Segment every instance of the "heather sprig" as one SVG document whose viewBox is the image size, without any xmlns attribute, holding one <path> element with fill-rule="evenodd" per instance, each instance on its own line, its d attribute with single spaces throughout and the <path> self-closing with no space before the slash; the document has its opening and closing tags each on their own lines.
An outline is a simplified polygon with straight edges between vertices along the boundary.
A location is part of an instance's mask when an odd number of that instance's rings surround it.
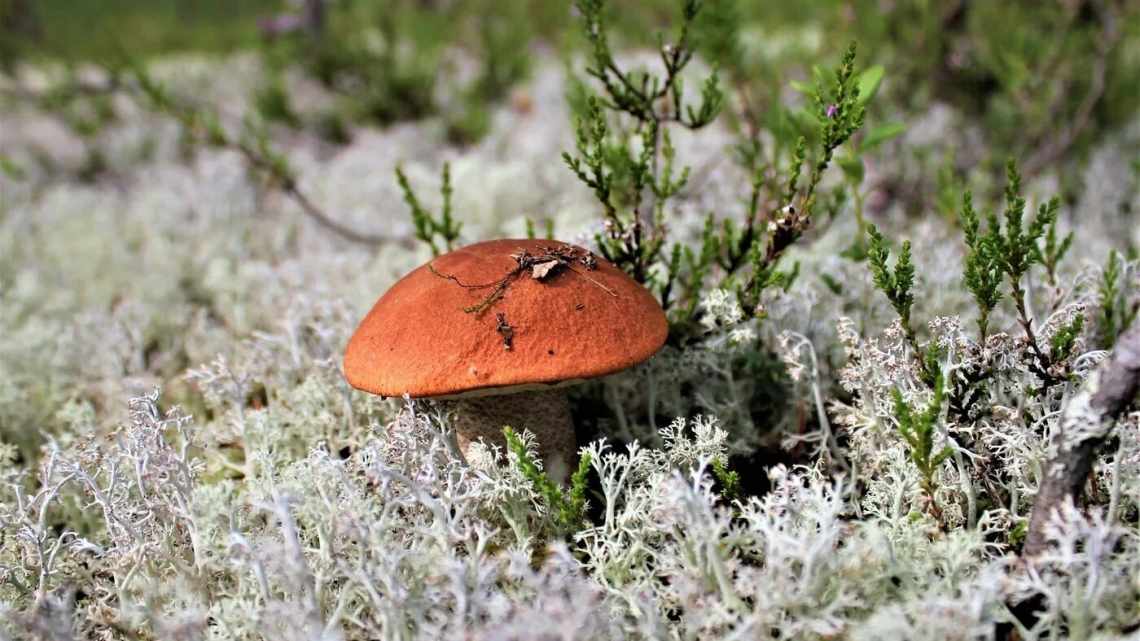
<svg viewBox="0 0 1140 641">
<path fill-rule="evenodd" d="M 941 514 L 936 502 L 937 485 L 935 477 L 940 466 L 953 455 L 954 449 L 948 445 L 935 452 L 935 437 L 944 399 L 944 378 L 940 375 L 936 377 L 931 400 L 924 408 L 915 410 L 906 402 L 901 391 L 897 387 L 892 391 L 897 431 L 907 445 L 908 457 L 920 473 L 922 490 L 926 494 L 932 514 L 937 518 Z"/>
<path fill-rule="evenodd" d="M 915 332 L 911 324 L 911 312 L 914 301 L 913 290 L 915 271 L 911 258 L 911 245 L 909 240 L 903 242 L 893 271 L 888 264 L 890 253 L 886 240 L 876 226 L 872 225 L 868 229 L 869 241 L 868 258 L 873 280 L 877 288 L 884 293 L 899 316 L 908 340 L 917 348 Z"/>
<path fill-rule="evenodd" d="M 612 224 L 617 215 L 616 207 L 611 201 L 611 170 L 606 167 L 607 159 L 608 125 L 604 116 L 601 103 L 595 96 L 588 97 L 586 113 L 578 121 L 575 131 L 576 148 L 578 153 L 577 158 L 568 152 L 563 152 L 562 159 L 576 176 L 593 191 L 598 201 L 605 208 L 607 219 Z"/>
<path fill-rule="evenodd" d="M 693 60 L 689 35 L 704 5 L 697 0 L 684 0 L 681 10 L 682 24 L 675 42 L 661 46 L 662 75 L 623 70 L 613 57 L 608 40 L 603 0 L 587 0 L 577 3 L 592 55 L 586 73 L 601 83 L 602 97 L 586 96 L 576 124 L 576 154 L 563 153 L 563 160 L 580 181 L 591 189 L 603 210 L 604 232 L 595 237 L 601 254 L 657 293 L 677 332 L 692 324 L 700 289 L 710 277 L 736 292 L 742 306 L 762 316 L 761 293 L 771 287 L 789 288 L 799 269 L 780 269 L 779 261 L 810 225 L 820 183 L 837 150 L 862 127 L 867 106 L 883 76 L 881 67 L 856 74 L 854 42 L 847 50 L 830 80 L 820 73 L 812 93 L 813 106 L 803 118 L 817 128 L 809 151 L 808 138 L 801 135 L 789 157 L 766 158 L 757 131 L 737 145 L 738 160 L 753 177 L 740 224 L 725 216 L 717 225 L 711 212 L 698 249 L 667 241 L 667 203 L 685 190 L 690 169 L 680 166 L 669 130 L 671 124 L 697 130 L 710 124 L 723 106 L 724 96 L 715 70 L 706 78 L 698 106 L 684 106 L 680 73 Z M 621 114 L 633 120 L 626 129 L 613 129 L 609 114 Z M 895 126 L 868 143 L 868 149 L 901 131 Z M 733 39 L 740 34 L 718 22 L 723 37 Z M 769 212 L 767 202 L 774 198 L 781 204 Z M 805 165 L 811 168 L 806 179 L 802 177 Z M 724 43 L 715 50 L 734 48 Z"/>
<path fill-rule="evenodd" d="M 905 240 L 902 244 L 893 271 L 889 265 L 890 251 L 887 240 L 872 223 L 867 230 L 868 239 L 867 258 L 875 287 L 885 295 L 899 317 L 900 325 L 918 366 L 918 375 L 923 382 L 933 389 L 940 372 L 940 361 L 945 355 L 937 341 L 931 341 L 924 347 L 920 345 L 912 321 L 912 310 L 914 303 L 914 293 L 915 268 L 912 261 L 910 240 Z"/>
<path fill-rule="evenodd" d="M 1062 238 L 1058 238 L 1057 227 L 1057 217 L 1053 216 L 1047 226 L 1043 246 L 1041 250 L 1042 262 L 1045 268 L 1049 284 L 1056 287 L 1058 282 L 1057 277 L 1057 271 L 1060 263 L 1072 247 L 1074 232 L 1070 232 Z"/>
<path fill-rule="evenodd" d="M 576 471 L 571 475 L 569 489 L 565 490 L 549 478 L 538 465 L 528 451 L 526 445 L 510 426 L 505 426 L 503 432 L 508 448 L 515 456 L 514 463 L 540 496 L 552 515 L 557 533 L 561 535 L 570 535 L 586 525 L 585 509 L 587 480 L 591 467 L 590 453 L 582 453 Z"/>
<path fill-rule="evenodd" d="M 1127 298 L 1122 295 L 1126 288 L 1123 281 L 1126 274 L 1125 262 L 1117 251 L 1112 250 L 1102 271 L 1098 286 L 1098 293 L 1100 301 L 1100 308 L 1098 316 L 1100 337 L 1102 346 L 1107 348 L 1112 346 L 1120 334 L 1134 322 L 1140 310 L 1140 305 L 1136 304 L 1129 305 Z"/>
<path fill-rule="evenodd" d="M 1059 380 L 1050 370 L 1052 362 L 1040 345 L 1033 326 L 1033 320 L 1026 305 L 1026 292 L 1023 281 L 1033 264 L 1042 264 L 1044 259 L 1039 243 L 1056 220 L 1059 209 L 1059 200 L 1055 197 L 1040 205 L 1033 220 L 1026 225 L 1024 221 L 1027 200 L 1021 195 L 1021 177 L 1015 161 L 1011 159 L 1007 164 L 1007 183 L 1005 189 L 1004 231 L 995 211 L 991 212 L 988 218 L 994 261 L 1006 276 L 1009 286 L 1009 295 L 1013 302 L 1028 345 L 1036 360 L 1033 370 L 1046 386 L 1053 384 Z"/>
<path fill-rule="evenodd" d="M 459 236 L 462 223 L 454 220 L 452 213 L 452 199 L 453 189 L 451 181 L 450 164 L 445 162 L 443 165 L 440 191 L 442 202 L 441 213 L 437 217 L 421 203 L 402 168 L 398 165 L 395 170 L 396 179 L 411 214 L 416 239 L 428 245 L 435 257 L 443 251 L 451 251 Z"/>
<path fill-rule="evenodd" d="M 589 96 L 576 124 L 576 156 L 566 152 L 561 157 L 573 173 L 593 191 L 604 212 L 604 231 L 595 237 L 600 254 L 632 275 L 634 279 L 657 289 L 664 303 L 670 302 L 663 290 L 671 288 L 671 282 L 661 283 L 652 268 L 662 260 L 666 232 L 665 215 L 668 202 L 684 188 L 690 175 L 687 166 L 678 169 L 669 127 L 676 124 L 695 131 L 711 124 L 723 107 L 724 97 L 715 69 L 703 83 L 698 106 L 684 104 L 684 84 L 679 76 L 693 59 L 691 29 L 704 4 L 699 0 L 684 0 L 681 10 L 681 27 L 674 41 L 659 45 L 662 73 L 624 70 L 615 60 L 608 41 L 604 0 L 581 0 L 576 4 L 591 53 L 586 73 L 601 84 L 603 96 Z M 607 121 L 607 112 L 625 114 L 634 120 L 629 131 L 613 132 Z M 648 202 L 644 195 L 647 190 L 652 197 Z"/>
<path fill-rule="evenodd" d="M 723 105 L 724 95 L 715 72 L 709 75 L 702 84 L 700 100 L 697 107 L 683 104 L 684 92 L 680 75 L 692 60 L 694 52 L 690 41 L 692 26 L 703 8 L 703 0 L 683 0 L 681 4 L 681 25 L 674 41 L 660 44 L 659 55 L 663 69 L 663 76 L 642 70 L 632 71 L 623 70 L 615 60 L 609 43 L 604 15 L 606 0 L 577 0 L 576 6 L 580 14 L 584 33 L 590 45 L 591 58 L 586 73 L 598 80 L 605 90 L 608 108 L 626 113 L 643 123 L 658 123 L 675 122 L 691 129 L 700 129 L 713 121 Z"/>
<path fill-rule="evenodd" d="M 1053 362 L 1061 362 L 1070 358 L 1076 345 L 1076 341 L 1080 336 L 1084 328 L 1084 314 L 1076 314 L 1071 321 L 1058 329 L 1050 339 L 1051 350 L 1050 355 Z"/>
<path fill-rule="evenodd" d="M 730 468 L 723 458 L 714 458 L 711 464 L 711 469 L 715 478 L 720 485 L 722 496 L 728 500 L 733 500 L 739 497 L 741 493 L 740 480 L 740 476 L 738 472 Z"/>
<path fill-rule="evenodd" d="M 818 148 L 814 150 L 814 159 L 809 157 L 806 137 L 799 137 L 790 164 L 786 171 L 787 179 L 783 187 L 783 205 L 769 216 L 766 238 L 760 233 L 751 234 L 751 244 L 747 253 L 753 271 L 740 293 L 746 307 L 754 309 L 759 303 L 761 291 L 772 285 L 783 285 L 789 282 L 790 273 L 777 270 L 777 264 L 789 247 L 795 244 L 812 223 L 814 209 L 817 203 L 817 190 L 834 157 L 835 150 L 848 141 L 863 126 L 867 104 L 874 92 L 871 88 L 861 92 L 855 69 L 856 45 L 853 41 L 846 49 L 829 88 L 822 73 L 818 73 L 812 98 L 815 109 L 811 117 L 817 128 Z M 759 177 L 768 168 L 760 166 L 753 184 L 748 232 L 752 232 L 752 222 L 756 215 L 755 205 L 763 182 Z M 801 185 L 802 164 L 810 163 L 811 171 L 805 185 Z"/>
<path fill-rule="evenodd" d="M 963 283 L 973 296 L 979 310 L 978 323 L 980 342 L 984 344 L 988 333 L 989 319 L 990 315 L 1002 298 L 1000 288 L 1002 277 L 1002 271 L 997 254 L 1000 250 L 997 235 L 1000 231 L 992 225 L 984 235 L 979 232 L 980 219 L 973 206 L 972 193 L 967 190 L 963 195 L 959 219 L 963 229 L 967 249 L 964 259 Z"/>
<path fill-rule="evenodd" d="M 1033 220 L 1026 227 L 1024 220 L 1027 200 L 1021 195 L 1021 177 L 1015 161 L 1011 159 L 1006 166 L 1007 182 L 1005 189 L 1004 234 L 1000 229 L 996 213 L 991 213 L 989 223 L 993 235 L 998 263 L 1008 277 L 1013 295 L 1022 292 L 1021 280 L 1034 264 L 1044 264 L 1045 258 L 1038 243 L 1055 224 L 1059 208 L 1059 200 L 1055 197 L 1040 205 Z M 1050 250 L 1054 258 L 1058 259 L 1064 252 L 1055 240 Z"/>
<path fill-rule="evenodd" d="M 983 231 L 969 191 L 964 195 L 960 219 L 967 248 L 964 265 L 963 282 L 972 294 L 979 309 L 979 331 L 982 342 L 986 339 L 990 314 L 1001 299 L 1000 280 L 1004 278 L 1029 350 L 1033 357 L 1031 369 L 1047 387 L 1060 382 L 1063 378 L 1051 370 L 1055 362 L 1040 344 L 1026 300 L 1025 278 L 1034 264 L 1045 265 L 1048 272 L 1055 272 L 1057 264 L 1072 245 L 1070 238 L 1057 241 L 1055 228 L 1060 205 L 1056 197 L 1040 204 L 1033 219 L 1025 223 L 1026 200 L 1021 194 L 1021 176 L 1014 160 L 1010 159 L 1006 166 L 1006 185 L 1004 189 L 1004 208 L 1001 219 L 993 209 L 986 215 L 987 225 Z"/>
<path fill-rule="evenodd" d="M 862 98 L 858 83 L 859 78 L 855 73 L 856 44 L 852 42 L 847 48 L 835 73 L 833 85 L 829 90 L 822 86 L 818 87 L 814 97 L 816 119 L 820 122 L 821 154 L 814 164 L 803 200 L 803 209 L 808 212 L 817 187 L 832 159 L 834 152 L 862 127 L 865 119 L 866 103 Z"/>
</svg>

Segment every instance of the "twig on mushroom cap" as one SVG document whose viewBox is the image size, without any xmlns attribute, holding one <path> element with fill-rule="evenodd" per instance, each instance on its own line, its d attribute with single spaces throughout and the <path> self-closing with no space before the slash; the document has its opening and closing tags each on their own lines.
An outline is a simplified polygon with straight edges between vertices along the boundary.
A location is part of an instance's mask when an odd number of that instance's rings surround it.
<svg viewBox="0 0 1140 641">
<path fill-rule="evenodd" d="M 502 296 L 513 280 L 529 270 L 534 280 L 545 281 L 555 276 L 563 270 L 571 271 L 586 279 L 612 296 L 618 296 L 615 291 L 576 268 L 574 264 L 580 264 L 589 272 L 597 268 L 597 260 L 592 252 L 568 245 L 540 247 L 541 251 L 533 254 L 528 250 L 524 249 L 509 256 L 516 261 L 516 267 L 499 280 L 484 284 L 466 284 L 453 274 L 444 274 L 435 269 L 430 262 L 427 267 L 431 273 L 441 278 L 449 280 L 466 289 L 482 289 L 493 287 L 493 291 L 478 303 L 464 308 L 464 312 L 478 314 L 489 308 Z"/>
<path fill-rule="evenodd" d="M 1026 558 L 1035 557 L 1047 547 L 1046 525 L 1054 512 L 1068 500 L 1076 500 L 1090 472 L 1095 451 L 1109 436 L 1117 418 L 1130 406 L 1140 389 L 1140 323 L 1134 323 L 1131 329 L 1120 337 L 1109 359 L 1089 377 L 1082 388 L 1066 407 L 1049 449 L 1051 455 L 1037 494 L 1022 555 Z"/>
<path fill-rule="evenodd" d="M 499 312 L 497 315 L 497 320 L 496 331 L 502 336 L 504 349 L 508 351 L 512 349 L 514 334 L 514 328 L 507 322 L 505 313 Z"/>
</svg>

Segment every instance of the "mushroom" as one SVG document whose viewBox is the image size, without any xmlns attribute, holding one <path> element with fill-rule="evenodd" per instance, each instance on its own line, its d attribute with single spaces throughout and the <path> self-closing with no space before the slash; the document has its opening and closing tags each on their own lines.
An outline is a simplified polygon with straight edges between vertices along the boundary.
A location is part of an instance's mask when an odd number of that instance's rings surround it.
<svg viewBox="0 0 1140 641">
<path fill-rule="evenodd" d="M 469 444 L 479 439 L 502 444 L 504 425 L 530 430 L 537 438 L 545 468 L 552 478 L 565 479 L 575 460 L 577 447 L 565 386 L 620 371 L 647 360 L 661 348 L 667 336 L 667 320 L 655 297 L 619 269 L 583 248 L 557 241 L 537 239 L 505 239 L 477 243 L 440 256 L 403 277 L 376 302 L 349 341 L 344 358 L 344 375 L 353 387 L 379 395 L 437 399 L 451 405 L 459 448 L 466 454 Z"/>
</svg>

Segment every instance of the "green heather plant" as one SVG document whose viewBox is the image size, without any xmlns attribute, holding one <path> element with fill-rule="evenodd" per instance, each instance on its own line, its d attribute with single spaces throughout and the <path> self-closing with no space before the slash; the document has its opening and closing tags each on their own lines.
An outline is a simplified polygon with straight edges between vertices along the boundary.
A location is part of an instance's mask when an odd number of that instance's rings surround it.
<svg viewBox="0 0 1140 641">
<path fill-rule="evenodd" d="M 576 132 L 576 156 L 564 151 L 563 159 L 578 178 L 592 190 L 604 210 L 604 231 L 595 238 L 602 255 L 630 273 L 639 283 L 651 282 L 650 268 L 660 260 L 665 243 L 664 233 L 666 205 L 688 182 L 689 170 L 674 168 L 675 150 L 667 127 L 672 123 L 691 129 L 699 129 L 711 123 L 721 108 L 723 96 L 715 71 L 703 82 L 699 106 L 684 104 L 684 84 L 679 76 L 694 57 L 689 42 L 690 26 L 702 6 L 699 0 L 685 1 L 682 11 L 682 25 L 675 43 L 661 45 L 662 75 L 621 69 L 612 54 L 603 21 L 603 0 L 584 0 L 575 5 L 581 14 L 583 29 L 592 48 L 586 72 L 604 87 L 605 99 L 590 96 Z M 622 142 L 614 143 L 605 111 L 627 114 L 635 123 L 629 131 L 618 135 Z M 632 139 L 636 139 L 640 148 L 634 149 Z M 643 202 L 647 192 L 653 199 Z"/>
<path fill-rule="evenodd" d="M 1026 202 L 1021 195 L 1021 178 L 1012 159 L 1007 166 L 1007 184 L 1005 190 L 1004 235 L 1001 230 L 996 213 L 991 213 L 988 219 L 995 251 L 993 256 L 997 265 L 1005 274 L 1009 281 L 1011 297 L 1018 312 L 1019 318 L 1026 326 L 1027 336 L 1032 332 L 1024 305 L 1025 292 L 1023 280 L 1032 265 L 1043 263 L 1043 257 L 1038 244 L 1048 228 L 1055 223 L 1060 201 L 1055 198 L 1040 205 L 1036 216 L 1023 230 L 1023 224 Z"/>
<path fill-rule="evenodd" d="M 1140 306 L 1135 301 L 1130 304 L 1122 294 L 1122 283 L 1125 276 L 1125 262 L 1117 251 L 1110 251 L 1107 262 L 1102 272 L 1099 288 L 1100 305 L 1099 322 L 1100 320 L 1102 346 L 1108 347 L 1113 344 L 1125 328 L 1135 321 Z"/>
<path fill-rule="evenodd" d="M 915 332 L 911 324 L 911 311 L 914 301 L 912 290 L 914 284 L 915 272 L 911 259 L 911 245 L 909 240 L 903 243 L 893 272 L 887 264 L 890 253 L 884 238 L 877 228 L 872 225 L 869 229 L 870 244 L 868 254 L 869 264 L 875 285 L 886 295 L 895 311 L 899 316 L 907 339 L 917 348 Z"/>
<path fill-rule="evenodd" d="M 405 200 L 410 210 L 416 238 L 430 247 L 433 255 L 437 256 L 442 252 L 436 241 L 437 236 L 444 250 L 449 251 L 454 248 L 454 243 L 458 239 L 462 223 L 453 220 L 452 211 L 452 190 L 449 163 L 444 163 L 442 171 L 442 179 L 440 191 L 442 199 L 442 208 L 438 219 L 421 204 L 402 169 L 397 165 L 396 178 Z"/>
<path fill-rule="evenodd" d="M 998 230 L 991 224 L 989 233 L 979 237 L 979 217 L 973 206 L 971 193 L 968 191 L 963 194 L 960 218 L 967 248 L 964 267 L 963 283 L 973 296 L 979 311 L 977 322 L 979 330 L 979 340 L 983 343 L 987 340 L 989 325 L 989 317 L 1002 298 L 1000 289 L 1002 274 L 997 254 L 1000 250 L 1000 245 L 997 239 Z"/>
<path fill-rule="evenodd" d="M 546 509 L 552 513 L 556 533 L 563 536 L 570 535 L 581 529 L 585 523 L 585 516 L 587 479 L 592 466 L 589 454 L 584 454 L 580 457 L 577 469 L 571 476 L 568 490 L 564 490 L 549 478 L 541 468 L 518 435 L 508 426 L 503 430 L 508 450 L 514 455 L 514 463 L 522 474 L 532 485 L 542 498 Z"/>
<path fill-rule="evenodd" d="M 898 433 L 906 443 L 908 456 L 919 472 L 921 479 L 921 488 L 929 503 L 930 512 L 938 519 L 941 514 L 935 498 L 936 492 L 936 475 L 939 467 L 953 455 L 954 451 L 952 447 L 946 445 L 935 452 L 935 438 L 944 400 L 943 380 L 940 376 L 935 379 L 933 396 L 929 404 L 923 409 L 916 411 L 909 406 L 898 389 L 893 390 L 894 410 Z"/>
<path fill-rule="evenodd" d="M 762 292 L 770 286 L 788 287 L 797 273 L 777 267 L 782 255 L 808 228 L 820 197 L 817 191 L 836 151 L 862 127 L 866 106 L 883 74 L 880 68 L 870 77 L 854 73 L 855 45 L 851 45 L 831 77 L 818 69 L 811 104 L 799 119 L 810 124 L 812 145 L 801 135 L 789 158 L 765 158 L 756 138 L 740 143 L 741 158 L 753 178 L 741 223 L 709 214 L 699 247 L 676 241 L 670 249 L 667 236 L 670 201 L 683 192 L 690 178 L 690 169 L 681 165 L 669 131 L 676 127 L 698 130 L 711 124 L 725 104 L 725 93 L 715 68 L 702 82 L 698 101 L 686 102 L 682 74 L 694 58 L 691 33 L 706 4 L 697 0 L 682 2 L 680 28 L 674 40 L 660 44 L 661 73 L 623 69 L 611 51 L 606 29 L 604 1 L 590 0 L 576 4 L 591 48 L 586 73 L 601 86 L 602 96 L 587 96 L 576 130 L 576 154 L 563 153 L 563 159 L 581 182 L 591 189 L 602 208 L 604 230 L 595 237 L 600 253 L 656 292 L 677 327 L 684 328 L 693 322 L 701 291 L 710 281 L 733 290 L 744 309 L 758 311 Z"/>
</svg>

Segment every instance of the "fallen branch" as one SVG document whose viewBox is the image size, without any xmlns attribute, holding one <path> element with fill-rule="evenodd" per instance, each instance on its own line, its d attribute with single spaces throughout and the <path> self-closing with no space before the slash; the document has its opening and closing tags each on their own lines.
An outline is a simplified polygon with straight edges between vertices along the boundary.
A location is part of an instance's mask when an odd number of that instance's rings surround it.
<svg viewBox="0 0 1140 641">
<path fill-rule="evenodd" d="M 300 208 L 302 212 L 320 226 L 350 242 L 370 246 L 376 246 L 387 243 L 399 243 L 410 247 L 410 240 L 379 233 L 369 233 L 357 230 L 337 220 L 303 191 L 283 157 L 269 146 L 268 142 L 241 136 L 231 136 L 222 130 L 215 113 L 206 111 L 187 102 L 179 102 L 141 70 L 135 70 L 135 83 L 124 81 L 119 71 L 106 70 L 106 82 L 93 82 L 79 79 L 41 91 L 33 91 L 17 85 L 11 88 L 0 86 L 0 96 L 31 102 L 49 111 L 53 101 L 71 101 L 79 98 L 109 95 L 121 92 L 149 101 L 153 111 L 175 118 L 195 139 L 205 139 L 210 145 L 238 152 L 252 168 L 271 177 L 280 191 Z"/>
<path fill-rule="evenodd" d="M 1022 553 L 1023 558 L 1031 558 L 1041 553 L 1047 546 L 1046 526 L 1056 510 L 1067 501 L 1076 501 L 1090 473 L 1095 452 L 1110 434 L 1117 418 L 1128 409 L 1140 390 L 1140 323 L 1134 323 L 1131 329 L 1121 336 L 1109 358 L 1091 375 L 1065 408 L 1049 449 L 1051 456 L 1046 466 L 1033 508 L 1026 540 Z"/>
<path fill-rule="evenodd" d="M 354 243 L 374 246 L 390 242 L 396 242 L 400 239 L 382 234 L 371 234 L 355 230 L 337 221 L 311 200 L 299 186 L 295 177 L 288 173 L 282 174 L 275 166 L 273 158 L 269 157 L 245 141 L 227 138 L 220 146 L 239 152 L 246 160 L 249 165 L 277 179 L 278 188 L 289 198 L 308 216 L 321 226 L 347 240 Z"/>
<path fill-rule="evenodd" d="M 178 102 L 140 69 L 136 72 L 137 90 L 149 100 L 155 112 L 167 114 L 179 122 L 192 137 L 205 140 L 210 145 L 239 152 L 251 167 L 262 172 L 274 180 L 284 194 L 299 206 L 304 214 L 326 229 L 351 242 L 373 246 L 399 240 L 383 234 L 370 234 L 355 230 L 337 221 L 302 191 L 284 156 L 272 149 L 264 136 L 231 136 L 225 132 L 218 121 L 217 114 L 200 109 L 188 103 Z"/>
</svg>

